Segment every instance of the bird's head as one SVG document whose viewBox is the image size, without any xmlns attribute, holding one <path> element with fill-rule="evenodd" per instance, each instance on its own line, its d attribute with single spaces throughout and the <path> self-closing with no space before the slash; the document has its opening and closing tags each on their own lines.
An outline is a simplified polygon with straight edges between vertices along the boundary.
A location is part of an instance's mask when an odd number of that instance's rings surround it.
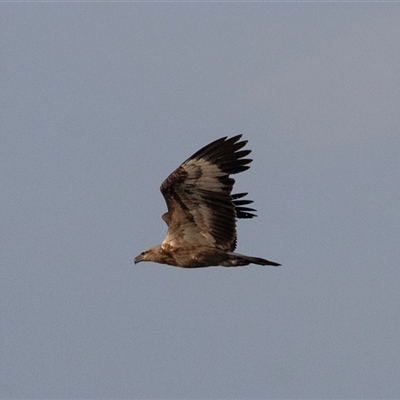
<svg viewBox="0 0 400 400">
<path fill-rule="evenodd" d="M 136 264 L 143 261 L 153 261 L 157 262 L 158 257 L 157 257 L 160 252 L 161 248 L 160 244 L 159 246 L 154 246 L 143 251 L 136 257 L 135 256 L 134 263 Z"/>
</svg>

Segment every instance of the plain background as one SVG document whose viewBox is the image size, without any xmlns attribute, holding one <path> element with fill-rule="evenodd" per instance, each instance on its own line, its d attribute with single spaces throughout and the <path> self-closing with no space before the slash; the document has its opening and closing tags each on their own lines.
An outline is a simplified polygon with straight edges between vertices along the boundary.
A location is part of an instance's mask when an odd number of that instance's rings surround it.
<svg viewBox="0 0 400 400">
<path fill-rule="evenodd" d="M 0 171 L 1 353 L 0 398 L 400 398 L 400 4 L 393 3 L 42 3 L 0 3 Z M 237 176 L 236 191 L 249 191 L 259 218 L 239 221 L 238 251 L 283 263 L 281 268 L 256 267 L 187 270 L 150 263 L 133 264 L 133 258 L 147 247 L 162 242 L 167 228 L 160 217 L 166 208 L 158 187 L 166 176 L 197 149 L 216 138 L 243 133 L 254 160 L 251 170 Z"/>
</svg>

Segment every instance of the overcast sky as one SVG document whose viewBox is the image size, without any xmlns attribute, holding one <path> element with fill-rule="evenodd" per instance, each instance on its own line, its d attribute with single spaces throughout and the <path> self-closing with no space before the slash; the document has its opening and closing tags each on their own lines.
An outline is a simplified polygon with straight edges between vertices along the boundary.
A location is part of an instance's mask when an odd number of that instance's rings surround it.
<svg viewBox="0 0 400 400">
<path fill-rule="evenodd" d="M 0 398 L 400 398 L 400 4 L 396 3 L 84 3 L 28 3 L 0 3 L 0 194 L 0 291 L 1 311 Z M 238 251 L 283 263 L 281 268 L 255 266 L 188 270 L 151 263 L 132 264 L 134 257 L 147 247 L 162 242 L 167 229 L 160 216 L 167 209 L 158 188 L 165 177 L 185 159 L 213 139 L 243 133 L 254 158 L 251 169 L 237 176 L 236 191 L 249 191 L 259 218 L 238 222 Z"/>
</svg>

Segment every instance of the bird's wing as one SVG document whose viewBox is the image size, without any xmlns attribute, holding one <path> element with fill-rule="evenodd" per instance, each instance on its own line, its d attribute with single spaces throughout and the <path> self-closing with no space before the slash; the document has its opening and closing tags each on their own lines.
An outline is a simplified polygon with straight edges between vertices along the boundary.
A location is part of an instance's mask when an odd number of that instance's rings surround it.
<svg viewBox="0 0 400 400">
<path fill-rule="evenodd" d="M 249 204 L 251 200 L 238 200 L 246 195 L 241 193 L 231 196 L 232 188 L 235 181 L 229 176 L 249 169 L 248 164 L 253 160 L 245 158 L 252 150 L 240 150 L 246 145 L 247 141 L 240 141 L 241 134 L 228 139 L 224 137 L 213 142 L 199 150 L 179 166 L 162 184 L 160 189 L 167 203 L 168 212 L 162 216 L 168 227 L 167 235 L 162 245 L 172 248 L 179 248 L 195 246 L 211 246 L 222 250 L 233 251 L 236 244 L 236 218 L 251 218 L 254 210 L 243 206 Z"/>
</svg>

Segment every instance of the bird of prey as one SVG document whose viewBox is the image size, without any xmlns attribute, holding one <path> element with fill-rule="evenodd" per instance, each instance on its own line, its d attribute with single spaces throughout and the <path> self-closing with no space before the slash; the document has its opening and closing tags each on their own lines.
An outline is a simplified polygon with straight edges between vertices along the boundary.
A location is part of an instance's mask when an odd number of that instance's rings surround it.
<svg viewBox="0 0 400 400">
<path fill-rule="evenodd" d="M 242 134 L 230 138 L 224 137 L 214 141 L 199 150 L 185 161 L 165 179 L 160 188 L 166 202 L 168 211 L 162 217 L 168 227 L 167 236 L 161 244 L 149 248 L 140 253 L 134 260 L 135 264 L 142 261 L 151 261 L 186 268 L 196 268 L 214 266 L 223 266 L 227 267 L 247 265 L 251 263 L 261 265 L 279 266 L 280 264 L 262 258 L 244 255 L 235 252 L 237 239 L 236 222 L 238 218 L 255 218 L 254 209 L 246 206 L 254 202 L 244 198 L 248 193 L 231 194 L 235 180 L 230 175 L 239 173 L 248 169 L 252 159 L 245 158 L 252 150 L 241 150 L 248 142 L 244 140 L 240 141 Z"/>
</svg>

